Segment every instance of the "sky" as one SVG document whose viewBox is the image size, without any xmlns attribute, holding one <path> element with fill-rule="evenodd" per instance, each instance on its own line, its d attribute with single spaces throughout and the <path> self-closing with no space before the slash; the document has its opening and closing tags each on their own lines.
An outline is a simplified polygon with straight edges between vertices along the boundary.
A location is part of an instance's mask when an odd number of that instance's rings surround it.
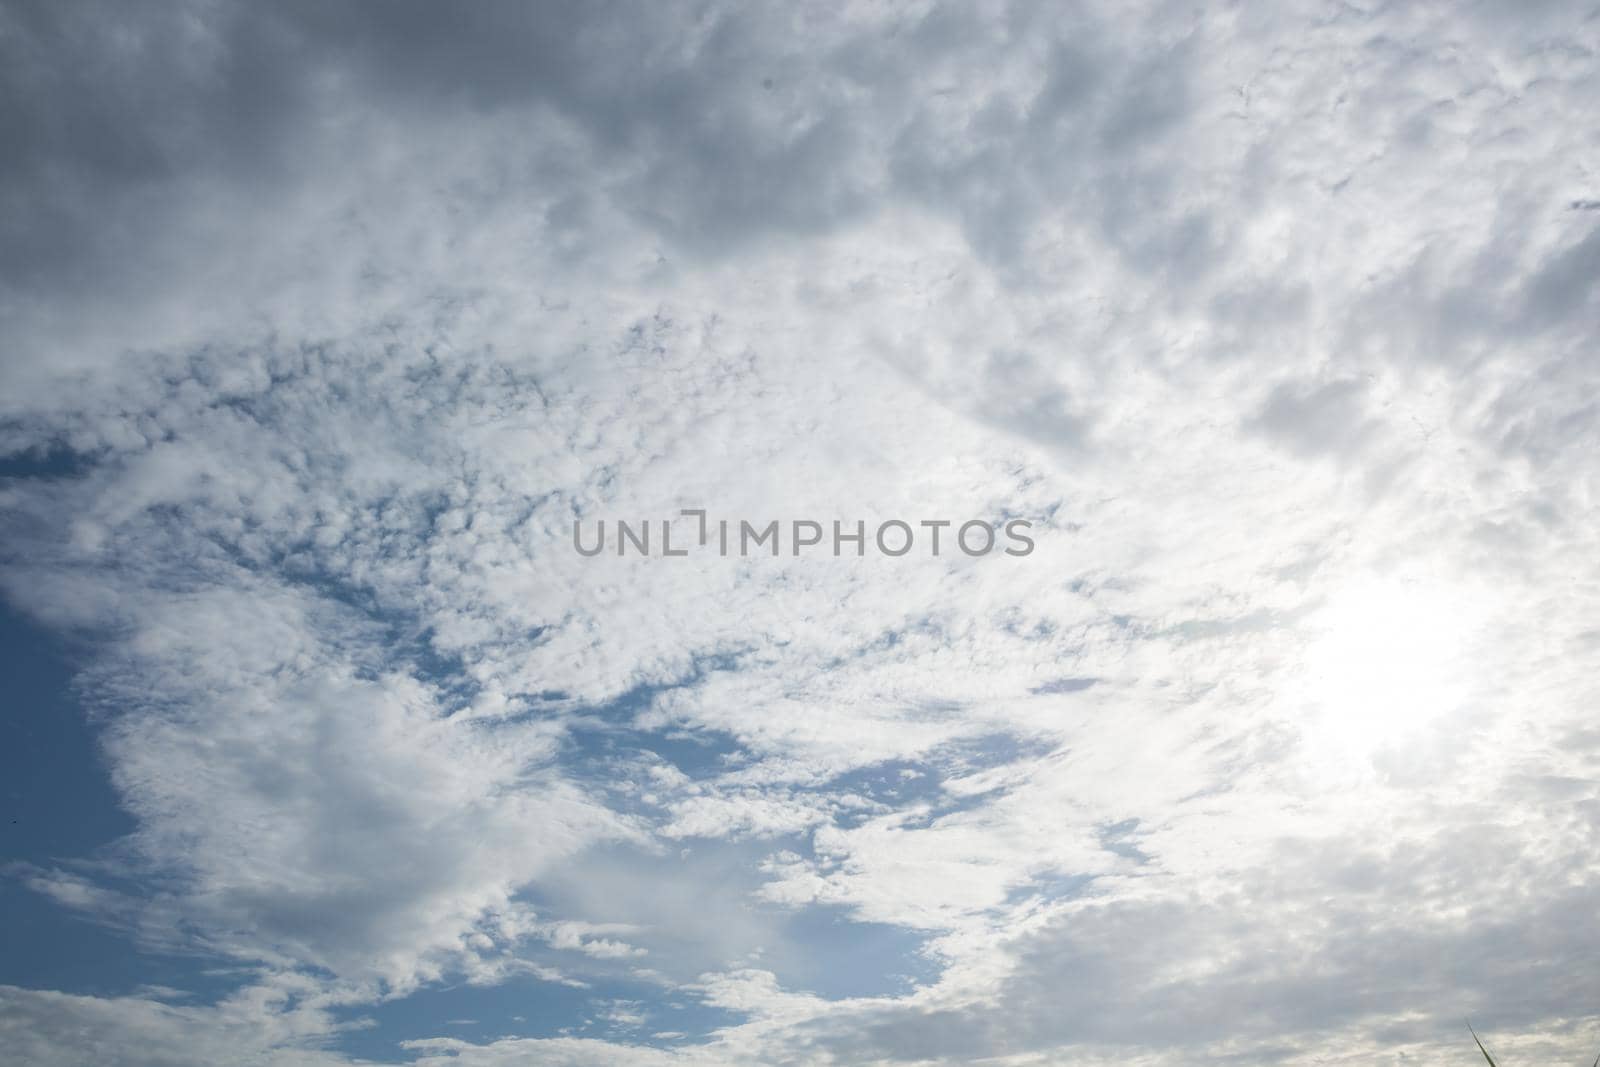
<svg viewBox="0 0 1600 1067">
<path fill-rule="evenodd" d="M 1470 1064 L 1469 1019 L 1504 1063 L 1588 1063 L 1600 1047 L 1600 285 L 1600 8 L 1585 2 L 641 3 L 0 2 L 0 575 L 5 849 L 0 868 L 0 1047 L 40 1067 L 952 1064 Z M 779 551 L 717 552 L 682 511 L 779 530 Z M 1023 522 L 1032 549 L 967 553 L 950 539 L 967 522 Z M 873 540 L 894 519 L 915 535 L 904 555 Z M 649 554 L 621 542 L 619 520 L 652 528 Z M 795 521 L 819 524 L 822 547 L 794 550 Z"/>
</svg>

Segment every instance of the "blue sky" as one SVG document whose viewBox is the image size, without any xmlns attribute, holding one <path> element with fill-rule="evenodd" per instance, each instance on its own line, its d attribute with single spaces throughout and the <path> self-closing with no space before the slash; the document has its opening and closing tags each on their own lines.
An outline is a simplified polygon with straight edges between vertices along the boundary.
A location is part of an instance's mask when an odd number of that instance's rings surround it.
<svg viewBox="0 0 1600 1067">
<path fill-rule="evenodd" d="M 1600 1037 L 1597 690 L 1600 196 L 1600 11 L 1587 4 L 720 3 L 0 3 L 0 623 L 7 851 L 0 861 L 0 1045 L 31 1065 L 725 1065 L 1469 1063 L 1468 1014 L 1507 1062 L 1591 1062 Z M 661 555 L 661 523 L 691 544 L 689 509 L 782 531 L 779 553 Z M 913 552 L 792 550 L 794 522 L 916 530 Z M 1029 553 L 961 551 L 956 530 L 1028 521 Z M 656 552 L 617 552 L 616 522 L 650 523 Z M 573 545 L 604 520 L 611 540 L 598 556 Z"/>
</svg>

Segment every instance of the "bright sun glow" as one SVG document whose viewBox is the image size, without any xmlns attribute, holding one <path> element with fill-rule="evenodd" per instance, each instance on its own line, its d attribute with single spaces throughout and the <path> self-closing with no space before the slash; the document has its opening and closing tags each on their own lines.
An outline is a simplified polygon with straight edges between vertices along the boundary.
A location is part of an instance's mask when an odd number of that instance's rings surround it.
<svg viewBox="0 0 1600 1067">
<path fill-rule="evenodd" d="M 1482 616 L 1476 602 L 1462 590 L 1409 581 L 1369 579 L 1348 586 L 1333 595 L 1311 621 L 1316 632 L 1306 656 L 1309 701 L 1316 707 L 1314 740 L 1332 755 L 1366 755 L 1416 734 L 1461 705 L 1467 695 L 1470 670 L 1466 647 Z"/>
</svg>

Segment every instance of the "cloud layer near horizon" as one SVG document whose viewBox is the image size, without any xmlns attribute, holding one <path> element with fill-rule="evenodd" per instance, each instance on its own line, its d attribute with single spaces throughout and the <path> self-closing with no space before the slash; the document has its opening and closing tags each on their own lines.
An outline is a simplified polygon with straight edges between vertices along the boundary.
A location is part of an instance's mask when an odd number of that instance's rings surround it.
<svg viewBox="0 0 1600 1067">
<path fill-rule="evenodd" d="M 1578 5 L 990 5 L 230 4 L 6 6 L 2 13 L 0 446 L 44 472 L 4 481 L 0 589 L 38 624 L 88 637 L 78 686 L 134 832 L 95 855 L 10 866 L 12 879 L 151 952 L 193 957 L 230 976 L 225 989 L 0 990 L 0 1035 L 30 1063 L 641 1064 L 944 1062 L 1403 1062 L 1458 1046 L 1461 1015 L 1488 1020 L 1520 1056 L 1575 1057 L 1597 1037 L 1597 693 L 1600 191 L 1592 100 L 1600 95 L 1600 18 Z M 1033 556 L 583 558 L 571 550 L 574 519 L 668 517 L 689 506 L 734 519 L 1034 519 Z M 350 1045 L 387 1007 L 463 986 L 491 995 L 512 985 L 578 997 L 568 1019 Z"/>
</svg>

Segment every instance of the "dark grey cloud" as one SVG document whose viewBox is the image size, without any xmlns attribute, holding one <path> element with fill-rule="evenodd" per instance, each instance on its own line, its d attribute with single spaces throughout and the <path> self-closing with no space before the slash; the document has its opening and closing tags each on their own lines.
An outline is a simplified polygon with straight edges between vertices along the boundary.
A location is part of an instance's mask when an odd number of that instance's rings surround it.
<svg viewBox="0 0 1600 1067">
<path fill-rule="evenodd" d="M 163 264 L 171 229 L 223 185 L 256 211 L 270 213 L 327 167 L 340 166 L 340 128 L 346 124 L 456 122 L 477 116 L 549 109 L 577 125 L 601 162 L 618 165 L 617 186 L 631 209 L 687 243 L 709 251 L 766 229 L 825 225 L 851 204 L 856 150 L 829 71 L 816 68 L 796 37 L 775 52 L 777 12 L 696 12 L 680 6 L 493 2 L 458 11 L 425 3 L 326 5 L 12 5 L 5 24 L 4 172 L 8 254 L 0 275 L 20 297 L 71 286 L 75 293 L 129 281 Z"/>
</svg>

